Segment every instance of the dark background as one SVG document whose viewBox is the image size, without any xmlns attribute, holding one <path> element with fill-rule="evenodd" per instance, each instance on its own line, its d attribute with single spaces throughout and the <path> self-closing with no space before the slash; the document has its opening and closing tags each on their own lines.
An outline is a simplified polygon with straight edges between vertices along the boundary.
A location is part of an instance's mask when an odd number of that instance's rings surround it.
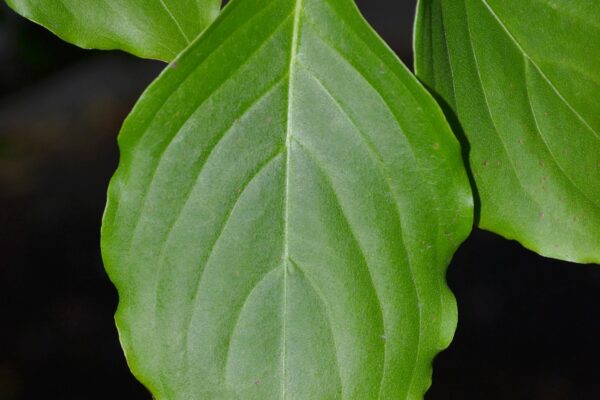
<svg viewBox="0 0 600 400">
<path fill-rule="evenodd" d="M 116 292 L 103 271 L 99 250 L 99 230 L 107 183 L 118 162 L 116 135 L 124 118 L 143 89 L 161 71 L 162 63 L 140 60 L 118 52 L 84 51 L 62 42 L 53 35 L 16 15 L 0 4 L 0 400 L 88 400 L 113 399 L 150 400 L 150 396 L 127 371 L 112 318 L 117 302 Z M 494 235 L 476 230 L 458 253 L 449 271 L 449 281 L 459 301 L 460 322 L 453 346 L 436 359 L 433 385 L 427 400 L 463 399 L 522 400 L 600 399 L 600 268 L 544 259 Z M 358 1 L 366 16 L 407 64 L 411 66 L 411 25 L 414 13 L 414 1 Z"/>
</svg>

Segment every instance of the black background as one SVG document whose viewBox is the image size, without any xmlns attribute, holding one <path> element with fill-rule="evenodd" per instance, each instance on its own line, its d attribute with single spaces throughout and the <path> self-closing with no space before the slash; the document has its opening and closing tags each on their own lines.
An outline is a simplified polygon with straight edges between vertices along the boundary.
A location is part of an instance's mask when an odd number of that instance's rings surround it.
<svg viewBox="0 0 600 400">
<path fill-rule="evenodd" d="M 120 124 L 146 85 L 159 73 L 162 63 L 140 60 L 118 52 L 85 51 L 62 42 L 53 35 L 12 13 L 1 3 L 0 16 L 0 400 L 32 400 L 43 399 L 78 400 L 113 399 L 150 400 L 150 395 L 131 377 L 121 352 L 112 316 L 117 304 L 116 293 L 103 271 L 99 250 L 99 229 L 108 180 L 116 168 L 118 153 L 115 140 Z M 435 360 L 434 384 L 426 398 L 430 400 L 459 399 L 545 399 L 600 399 L 600 267 L 564 263 L 543 258 L 490 233 L 475 231 L 458 253 L 450 268 L 448 280 L 459 302 L 460 322 L 453 346 Z M 415 1 L 358 1 L 366 16 L 407 64 L 411 66 L 411 29 Z"/>
</svg>

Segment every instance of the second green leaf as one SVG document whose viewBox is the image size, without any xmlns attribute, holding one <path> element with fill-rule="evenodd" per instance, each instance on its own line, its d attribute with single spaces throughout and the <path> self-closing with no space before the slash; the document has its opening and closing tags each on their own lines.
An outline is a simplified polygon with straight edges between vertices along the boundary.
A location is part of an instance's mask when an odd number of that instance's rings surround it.
<svg viewBox="0 0 600 400">
<path fill-rule="evenodd" d="M 464 131 L 464 144 L 469 147 L 471 166 L 481 205 L 479 223 L 481 227 L 514 239 L 545 256 L 586 263 L 600 262 L 600 57 L 600 2 L 593 0 L 420 0 L 416 33 L 416 67 L 418 75 L 439 97 L 446 107 L 458 133 Z"/>
</svg>

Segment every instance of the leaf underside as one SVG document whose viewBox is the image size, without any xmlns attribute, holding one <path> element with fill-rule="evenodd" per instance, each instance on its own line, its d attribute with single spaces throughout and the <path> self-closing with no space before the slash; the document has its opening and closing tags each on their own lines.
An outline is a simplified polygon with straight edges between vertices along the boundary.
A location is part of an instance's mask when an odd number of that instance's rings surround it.
<svg viewBox="0 0 600 400">
<path fill-rule="evenodd" d="M 455 250 L 471 230 L 472 200 L 458 145 L 436 103 L 363 20 L 352 0 L 233 0 L 209 29 L 148 89 L 127 120 L 120 136 L 121 164 L 111 184 L 103 229 L 103 253 L 106 266 L 122 297 L 116 320 L 131 369 L 158 399 L 420 399 L 430 383 L 432 358 L 452 340 L 456 321 L 455 301 L 444 280 L 445 270 Z"/>
<path fill-rule="evenodd" d="M 219 12 L 221 0 L 6 0 L 7 4 L 21 15 L 45 27 L 66 41 L 87 49 L 123 50 L 139 57 L 171 61 L 212 22 Z"/>
<path fill-rule="evenodd" d="M 600 56 L 600 3 L 595 0 L 421 0 L 416 29 L 416 68 L 418 76 L 442 99 L 457 118 L 469 144 L 471 166 L 481 203 L 480 226 L 519 241 L 527 247 L 549 257 L 586 263 L 600 263 Z"/>
</svg>

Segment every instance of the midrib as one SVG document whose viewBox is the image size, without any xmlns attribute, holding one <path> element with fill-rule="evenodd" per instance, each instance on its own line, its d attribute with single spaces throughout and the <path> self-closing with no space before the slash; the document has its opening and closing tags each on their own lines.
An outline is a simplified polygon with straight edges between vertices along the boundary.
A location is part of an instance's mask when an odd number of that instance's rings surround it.
<svg viewBox="0 0 600 400">
<path fill-rule="evenodd" d="M 287 348 L 287 333 L 286 329 L 287 311 L 287 281 L 289 257 L 289 209 L 290 187 L 290 175 L 289 171 L 291 163 L 290 153 L 293 128 L 293 102 L 295 74 L 296 59 L 298 51 L 301 20 L 301 15 L 303 7 L 303 0 L 296 0 L 294 11 L 294 17 L 292 38 L 290 52 L 289 70 L 287 123 L 285 144 L 286 150 L 285 176 L 284 225 L 283 255 L 282 259 L 283 275 L 283 285 L 282 336 L 281 364 L 282 370 L 282 388 L 281 399 L 286 400 L 287 370 L 287 362 L 286 358 Z"/>
</svg>

